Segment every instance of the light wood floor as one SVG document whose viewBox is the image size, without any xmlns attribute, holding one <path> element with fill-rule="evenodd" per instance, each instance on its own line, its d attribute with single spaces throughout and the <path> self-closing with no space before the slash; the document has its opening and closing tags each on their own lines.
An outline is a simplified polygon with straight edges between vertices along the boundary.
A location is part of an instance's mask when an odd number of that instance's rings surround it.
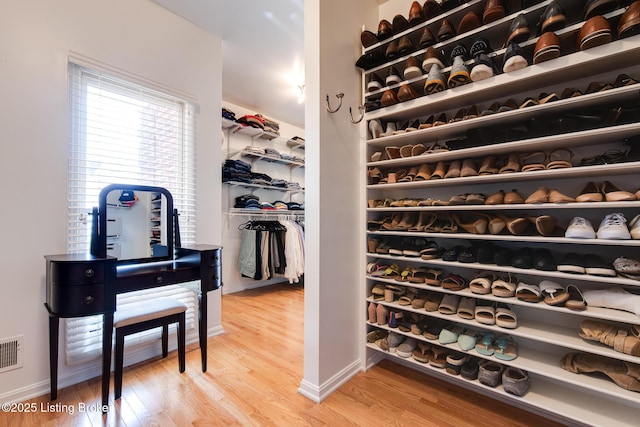
<svg viewBox="0 0 640 427">
<path fill-rule="evenodd" d="M 110 410 L 105 416 L 93 411 L 80 413 L 80 405 L 98 405 L 100 401 L 100 382 L 97 378 L 60 390 L 56 403 L 74 408 L 75 413 L 37 411 L 33 413 L 15 414 L 0 413 L 0 426 L 163 426 L 385 426 L 554 426 L 559 425 L 537 416 L 388 361 L 383 361 L 367 372 L 360 373 L 319 405 L 297 393 L 303 375 L 303 290 L 301 286 L 276 285 L 224 296 L 222 300 L 224 335 L 209 338 L 208 373 L 201 373 L 199 351 L 193 350 L 187 353 L 187 370 L 182 376 L 178 373 L 176 352 L 171 353 L 167 359 L 158 359 L 125 368 L 122 399 L 110 403 Z M 50 405 L 46 395 L 29 401 L 38 407 Z"/>
</svg>

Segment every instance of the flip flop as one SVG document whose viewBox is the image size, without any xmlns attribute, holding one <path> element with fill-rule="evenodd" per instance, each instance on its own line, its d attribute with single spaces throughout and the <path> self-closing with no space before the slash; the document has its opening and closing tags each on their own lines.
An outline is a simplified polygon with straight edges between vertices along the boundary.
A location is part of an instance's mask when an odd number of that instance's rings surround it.
<svg viewBox="0 0 640 427">
<path fill-rule="evenodd" d="M 495 347 L 494 343 L 495 337 L 493 333 L 485 333 L 482 337 L 476 344 L 475 348 L 478 353 L 487 356 L 492 356 L 495 352 Z"/>
<path fill-rule="evenodd" d="M 587 304 L 582 293 L 579 288 L 574 285 L 568 285 L 566 289 L 569 297 L 565 303 L 565 307 L 569 309 L 577 311 L 581 311 L 586 310 Z"/>
<path fill-rule="evenodd" d="M 511 336 L 500 336 L 495 342 L 495 348 L 494 356 L 498 359 L 508 361 L 513 360 L 518 357 L 517 349 L 517 345 Z"/>
<path fill-rule="evenodd" d="M 543 280 L 539 285 L 545 303 L 549 305 L 555 306 L 560 305 L 564 303 L 569 299 L 569 295 L 562 286 L 552 281 L 548 280 Z"/>
</svg>

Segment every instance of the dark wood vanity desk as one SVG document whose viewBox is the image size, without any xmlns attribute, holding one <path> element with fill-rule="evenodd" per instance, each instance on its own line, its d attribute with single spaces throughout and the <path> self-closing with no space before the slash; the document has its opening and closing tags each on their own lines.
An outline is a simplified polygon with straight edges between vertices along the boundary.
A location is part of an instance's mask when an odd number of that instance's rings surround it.
<svg viewBox="0 0 640 427">
<path fill-rule="evenodd" d="M 207 293 L 221 287 L 221 247 L 210 245 L 181 246 L 177 211 L 173 209 L 172 195 L 164 188 L 139 185 L 113 184 L 101 190 L 99 198 L 99 209 L 94 208 L 90 254 L 46 255 L 46 299 L 45 306 L 49 315 L 49 334 L 51 389 L 51 400 L 57 399 L 59 319 L 97 315 L 103 315 L 102 360 L 102 406 L 105 411 L 108 406 L 114 313 L 116 309 L 116 295 L 133 291 L 198 281 L 198 327 L 203 373 L 207 368 Z M 109 252 L 120 245 L 123 249 L 114 256 Z"/>
</svg>

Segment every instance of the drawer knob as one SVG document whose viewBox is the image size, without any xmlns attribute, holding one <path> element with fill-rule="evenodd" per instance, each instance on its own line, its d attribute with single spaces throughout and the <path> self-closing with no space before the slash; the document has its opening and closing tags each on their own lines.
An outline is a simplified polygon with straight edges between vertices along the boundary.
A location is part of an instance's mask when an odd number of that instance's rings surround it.
<svg viewBox="0 0 640 427">
<path fill-rule="evenodd" d="M 88 305 L 93 303 L 94 301 L 94 297 L 92 296 L 86 296 L 84 299 L 85 304 L 89 304 Z"/>
<path fill-rule="evenodd" d="M 155 280 L 155 281 L 157 284 L 161 284 L 163 281 L 163 277 L 161 276 L 157 276 Z"/>
<path fill-rule="evenodd" d="M 85 275 L 88 279 L 89 278 L 93 277 L 95 273 L 93 269 L 89 269 L 85 270 Z"/>
</svg>

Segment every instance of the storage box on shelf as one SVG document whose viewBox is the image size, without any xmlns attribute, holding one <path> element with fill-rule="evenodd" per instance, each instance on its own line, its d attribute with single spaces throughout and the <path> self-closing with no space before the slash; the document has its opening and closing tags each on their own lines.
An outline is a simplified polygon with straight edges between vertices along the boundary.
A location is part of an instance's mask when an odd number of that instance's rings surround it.
<svg viewBox="0 0 640 427">
<path fill-rule="evenodd" d="M 568 253 L 597 256 L 610 265 L 618 256 L 640 260 L 640 239 L 565 238 L 564 232 L 574 216 L 586 217 L 596 228 L 609 213 L 620 212 L 629 221 L 640 213 L 640 201 L 574 202 L 589 181 L 610 182 L 628 192 L 638 193 L 640 116 L 639 104 L 640 74 L 640 36 L 628 37 L 582 51 L 576 45 L 576 36 L 584 24 L 581 1 L 559 2 L 566 10 L 567 24 L 556 32 L 562 43 L 561 57 L 429 95 L 423 95 L 424 75 L 373 91 L 365 91 L 367 131 L 367 198 L 368 240 L 374 243 L 366 255 L 370 270 L 366 278 L 367 306 L 383 306 L 382 312 L 396 313 L 400 328 L 368 319 L 367 330 L 375 339 L 391 332 L 437 348 L 522 369 L 531 376 L 531 391 L 519 396 L 456 376 L 422 362 L 383 350 L 376 342 L 368 342 L 370 360 L 384 356 L 483 393 L 572 422 L 599 425 L 614 422 L 633 426 L 640 403 L 640 394 L 618 386 L 604 375 L 579 375 L 562 368 L 562 357 L 573 351 L 640 365 L 640 357 L 579 337 L 581 321 L 592 319 L 611 323 L 623 329 L 640 322 L 639 313 L 589 306 L 583 312 L 544 303 L 470 292 L 467 284 L 481 272 L 494 272 L 497 277 L 511 277 L 515 285 L 523 283 L 536 285 L 548 279 L 564 288 L 573 284 L 582 292 L 619 287 L 640 295 L 640 280 L 591 274 L 572 274 L 551 268 L 523 268 L 507 263 L 481 262 L 473 258 L 478 248 L 510 251 L 514 256 L 525 249 L 549 253 L 556 264 Z M 454 295 L 480 305 L 506 304 L 518 321 L 516 328 L 506 328 L 411 305 L 411 297 L 401 304 L 397 298 L 373 299 L 372 292 L 376 285 L 438 296 Z M 509 24 L 522 12 L 532 25 L 532 36 L 521 44 L 530 60 L 537 38 L 535 24 L 551 1 L 542 1 L 521 11 L 516 0 L 505 17 L 435 45 L 448 54 L 457 43 L 469 44 L 483 36 L 495 47 L 494 64 L 501 64 Z M 514 338 L 518 357 L 506 361 L 473 349 L 463 350 L 455 343 L 444 343 L 422 336 L 419 325 L 473 330 Z M 414 44 L 427 26 L 435 33 L 445 17 L 456 25 L 470 10 L 481 16 L 485 1 L 471 1 L 363 50 L 365 55 L 384 51 L 390 42 L 409 35 Z M 532 222 L 544 215 L 551 216 L 558 226 L 544 236 L 533 227 L 526 233 L 484 231 L 490 219 L 526 218 Z M 460 291 L 407 280 L 418 269 L 440 269 L 441 279 L 450 274 L 462 277 L 467 285 Z M 375 103 L 386 89 L 396 89 L 402 84 L 412 84 L 420 97 L 378 109 Z M 464 204 L 464 195 L 475 194 L 482 198 L 514 189 L 523 197 L 520 203 Z M 473 256 L 451 261 L 414 255 L 429 246 L 447 249 L 462 248 Z M 391 66 L 399 67 L 410 56 L 423 55 L 425 48 L 366 69 L 362 74 L 365 89 L 370 72 L 381 72 Z M 524 203 L 526 198 L 545 186 L 558 191 L 563 203 L 548 202 Z M 446 119 L 441 125 L 380 135 L 390 122 L 398 128 L 427 124 L 444 113 Z M 421 219 L 434 221 L 439 216 L 449 221 L 444 231 L 435 227 L 407 231 Z M 614 29 L 627 7 L 621 5 L 604 15 Z M 504 107 L 509 99 L 518 100 L 514 108 L 483 114 L 495 102 Z M 404 213 L 409 228 L 379 228 L 382 222 L 401 221 Z M 447 172 L 466 163 L 472 173 L 443 178 Z M 371 275 L 373 271 L 390 267 L 400 278 Z M 494 157 L 493 169 L 485 174 L 477 173 L 487 157 Z M 543 152 L 533 171 L 523 172 L 519 169 L 536 159 L 536 152 Z M 396 255 L 374 250 L 381 243 L 395 249 Z M 484 223 L 482 233 L 469 233 L 477 219 Z M 511 162 L 517 167 L 509 173 L 496 173 Z M 542 94 L 557 94 L 557 98 L 541 103 Z M 390 203 L 405 199 L 411 201 L 393 208 Z M 477 114 L 467 114 L 473 105 Z M 462 198 L 452 205 L 447 201 Z"/>
</svg>

